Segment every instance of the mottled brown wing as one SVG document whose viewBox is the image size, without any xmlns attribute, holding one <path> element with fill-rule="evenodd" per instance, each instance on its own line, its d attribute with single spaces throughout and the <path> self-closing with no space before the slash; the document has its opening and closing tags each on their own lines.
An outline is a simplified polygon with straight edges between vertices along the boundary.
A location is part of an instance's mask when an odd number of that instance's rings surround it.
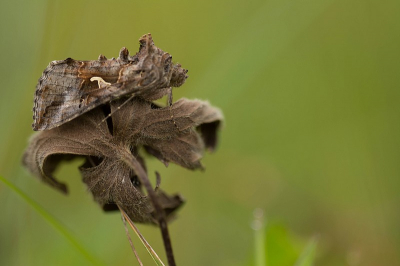
<svg viewBox="0 0 400 266">
<path fill-rule="evenodd" d="M 91 82 L 89 78 L 96 77 L 100 77 L 105 81 L 111 83 L 116 83 L 119 71 L 123 65 L 121 60 L 78 61 L 69 58 L 61 61 L 52 61 L 43 73 L 38 83 L 35 94 L 34 107 L 34 122 L 32 126 L 34 130 L 43 130 L 52 128 L 60 125 L 72 119 L 102 103 L 108 101 L 115 86 L 106 90 L 105 86 L 99 88 L 98 82 Z"/>
<path fill-rule="evenodd" d="M 172 66 L 172 57 L 154 45 L 151 35 L 147 34 L 140 38 L 140 50 L 135 56 L 130 56 L 127 48 L 122 48 L 118 58 L 107 60 L 104 56 L 100 56 L 98 60 L 90 61 L 80 61 L 69 58 L 65 60 L 51 62 L 40 78 L 36 89 L 33 112 L 34 122 L 32 126 L 34 130 L 47 130 L 58 126 L 69 121 L 82 114 L 100 105 L 122 96 L 134 94 L 148 100 L 160 99 L 170 91 L 169 86 L 179 86 L 183 84 L 186 78 L 187 70 L 182 69 L 179 64 Z M 95 77 L 99 82 L 90 80 Z"/>
</svg>

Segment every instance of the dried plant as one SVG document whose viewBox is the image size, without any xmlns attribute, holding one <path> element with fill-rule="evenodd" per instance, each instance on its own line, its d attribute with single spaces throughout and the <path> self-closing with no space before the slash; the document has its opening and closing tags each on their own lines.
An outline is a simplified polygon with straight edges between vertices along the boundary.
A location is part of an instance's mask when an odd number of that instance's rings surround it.
<svg viewBox="0 0 400 266">
<path fill-rule="evenodd" d="M 154 189 L 148 181 L 144 159 L 139 151 L 144 150 L 167 165 L 172 162 L 189 169 L 195 169 L 202 168 L 200 160 L 205 149 L 213 150 L 217 142 L 217 131 L 223 118 L 221 111 L 204 101 L 181 99 L 170 106 L 161 107 L 151 102 L 136 97 L 126 103 L 126 98 L 113 101 L 108 105 L 102 105 L 58 127 L 38 133 L 32 137 L 23 158 L 23 164 L 36 176 L 46 183 L 63 192 L 67 192 L 67 186 L 57 181 L 53 174 L 60 162 L 78 157 L 85 157 L 85 162 L 79 169 L 86 184 L 97 202 L 106 210 L 110 210 L 120 208 L 124 210 L 131 220 L 135 222 L 158 224 L 161 228 L 166 227 L 165 220 L 173 217 L 174 211 L 182 205 L 183 201 L 179 195 L 169 196 L 160 189 Z M 142 191 L 142 186 L 146 189 L 147 195 Z M 108 117 L 109 113 L 113 113 L 112 117 Z M 100 123 L 106 118 L 106 123 Z"/>
<path fill-rule="evenodd" d="M 223 118 L 221 111 L 204 101 L 181 99 L 172 104 L 172 87 L 180 87 L 187 78 L 187 70 L 172 62 L 172 56 L 154 45 L 151 34 L 146 34 L 139 39 L 140 47 L 138 53 L 131 57 L 126 48 L 122 48 L 117 59 L 113 58 L 109 60 L 102 55 L 95 61 L 81 61 L 71 59 L 52 61 L 44 71 L 37 84 L 34 102 L 33 129 L 41 131 L 32 137 L 23 158 L 23 164 L 35 175 L 46 183 L 67 194 L 67 186 L 56 179 L 53 174 L 60 162 L 78 157 L 85 158 L 84 164 L 79 168 L 83 181 L 105 211 L 118 210 L 131 221 L 158 225 L 161 230 L 169 264 L 175 265 L 167 224 L 177 210 L 183 203 L 182 197 L 178 194 L 170 196 L 160 189 L 160 175 L 156 173 L 157 183 L 154 189 L 149 181 L 142 150 L 162 161 L 166 166 L 172 162 L 189 169 L 202 168 L 200 160 L 205 149 L 213 151 L 217 143 L 217 131 Z M 151 102 L 168 94 L 168 107 L 161 107 Z"/>
</svg>

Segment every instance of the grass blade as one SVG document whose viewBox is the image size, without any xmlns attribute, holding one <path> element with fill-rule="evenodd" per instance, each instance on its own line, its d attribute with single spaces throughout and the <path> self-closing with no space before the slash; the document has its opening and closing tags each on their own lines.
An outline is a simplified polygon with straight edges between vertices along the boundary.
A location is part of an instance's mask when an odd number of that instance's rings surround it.
<svg viewBox="0 0 400 266">
<path fill-rule="evenodd" d="M 70 242 L 71 245 L 89 261 L 93 264 L 98 265 L 105 265 L 101 261 L 90 253 L 72 234 L 64 225 L 42 207 L 21 190 L 13 184 L 1 176 L 0 177 L 0 181 L 2 182 L 14 192 L 24 199 L 26 203 L 30 206 L 48 222 L 52 226 L 66 239 Z"/>
<path fill-rule="evenodd" d="M 295 264 L 295 266 L 312 266 L 314 262 L 316 252 L 317 244 L 317 238 L 315 237 L 311 239 L 306 247 L 303 251 L 299 258 Z"/>
</svg>

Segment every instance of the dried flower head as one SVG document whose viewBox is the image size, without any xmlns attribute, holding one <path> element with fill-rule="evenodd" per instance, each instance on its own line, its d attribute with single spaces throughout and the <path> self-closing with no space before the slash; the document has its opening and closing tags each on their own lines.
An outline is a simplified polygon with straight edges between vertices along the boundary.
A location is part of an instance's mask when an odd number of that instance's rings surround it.
<svg viewBox="0 0 400 266">
<path fill-rule="evenodd" d="M 157 223 L 154 207 L 148 197 L 142 190 L 142 183 L 138 177 L 140 169 L 146 170 L 143 157 L 139 153 L 141 147 L 167 165 L 172 162 L 189 169 L 195 169 L 202 168 L 200 160 L 205 149 L 213 150 L 217 142 L 217 130 L 223 117 L 220 110 L 203 101 L 197 100 L 180 99 L 171 106 L 161 107 L 151 102 L 136 97 L 127 102 L 104 123 L 100 123 L 111 112 L 118 109 L 126 99 L 120 99 L 94 109 L 56 128 L 38 133 L 32 137 L 23 158 L 23 164 L 35 175 L 48 184 L 65 193 L 67 189 L 66 185 L 59 182 L 53 175 L 54 171 L 61 161 L 81 157 L 85 158 L 84 164 L 79 168 L 83 179 L 97 202 L 106 210 L 112 209 L 116 205 L 122 207 L 133 221 L 147 223 Z M 179 195 L 169 196 L 157 188 L 157 197 L 167 217 L 171 217 L 172 213 L 184 202 Z"/>
</svg>

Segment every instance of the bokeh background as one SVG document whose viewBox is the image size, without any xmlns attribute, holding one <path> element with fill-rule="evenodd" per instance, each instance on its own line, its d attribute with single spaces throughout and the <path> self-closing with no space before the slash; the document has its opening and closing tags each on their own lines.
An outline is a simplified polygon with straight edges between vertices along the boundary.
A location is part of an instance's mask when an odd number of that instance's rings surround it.
<svg viewBox="0 0 400 266">
<path fill-rule="evenodd" d="M 252 265 L 255 248 L 255 233 L 251 226 L 254 209 L 261 208 L 265 213 L 267 233 L 280 237 L 267 243 L 267 265 L 294 265 L 286 242 L 294 243 L 292 249 L 301 250 L 309 239 L 318 236 L 315 265 L 400 265 L 400 128 L 399 123 L 400 101 L 400 36 L 399 1 L 340 0 L 198 1 L 28 1 L 16 0 L 0 2 L 1 89 L 0 94 L 0 175 L 16 185 L 55 217 L 100 261 L 107 265 L 135 265 L 135 259 L 130 249 L 119 214 L 104 214 L 92 199 L 78 173 L 79 161 L 64 164 L 57 173 L 57 178 L 69 184 L 70 194 L 65 196 L 36 180 L 20 164 L 22 153 L 31 134 L 33 95 L 38 78 L 49 62 L 69 57 L 82 60 L 94 60 L 101 53 L 109 58 L 118 56 L 119 49 L 125 45 L 134 54 L 138 48 L 138 37 L 151 31 L 157 46 L 172 54 L 174 60 L 189 70 L 189 78 L 184 86 L 175 90 L 174 99 L 182 97 L 206 99 L 223 110 L 226 118 L 219 147 L 215 154 L 206 154 L 203 161 L 206 172 L 192 172 L 173 165 L 166 168 L 153 158 L 147 161 L 151 173 L 158 169 L 162 176 L 162 187 L 170 193 L 180 192 L 188 201 L 170 227 L 177 265 Z M 0 265 L 90 265 L 88 261 L 36 211 L 12 190 L 0 182 Z M 159 230 L 150 226 L 138 225 L 146 238 L 165 261 L 165 257 Z M 131 236 L 145 265 L 154 265 L 136 237 Z M 279 253 L 284 260 L 272 260 Z"/>
</svg>

